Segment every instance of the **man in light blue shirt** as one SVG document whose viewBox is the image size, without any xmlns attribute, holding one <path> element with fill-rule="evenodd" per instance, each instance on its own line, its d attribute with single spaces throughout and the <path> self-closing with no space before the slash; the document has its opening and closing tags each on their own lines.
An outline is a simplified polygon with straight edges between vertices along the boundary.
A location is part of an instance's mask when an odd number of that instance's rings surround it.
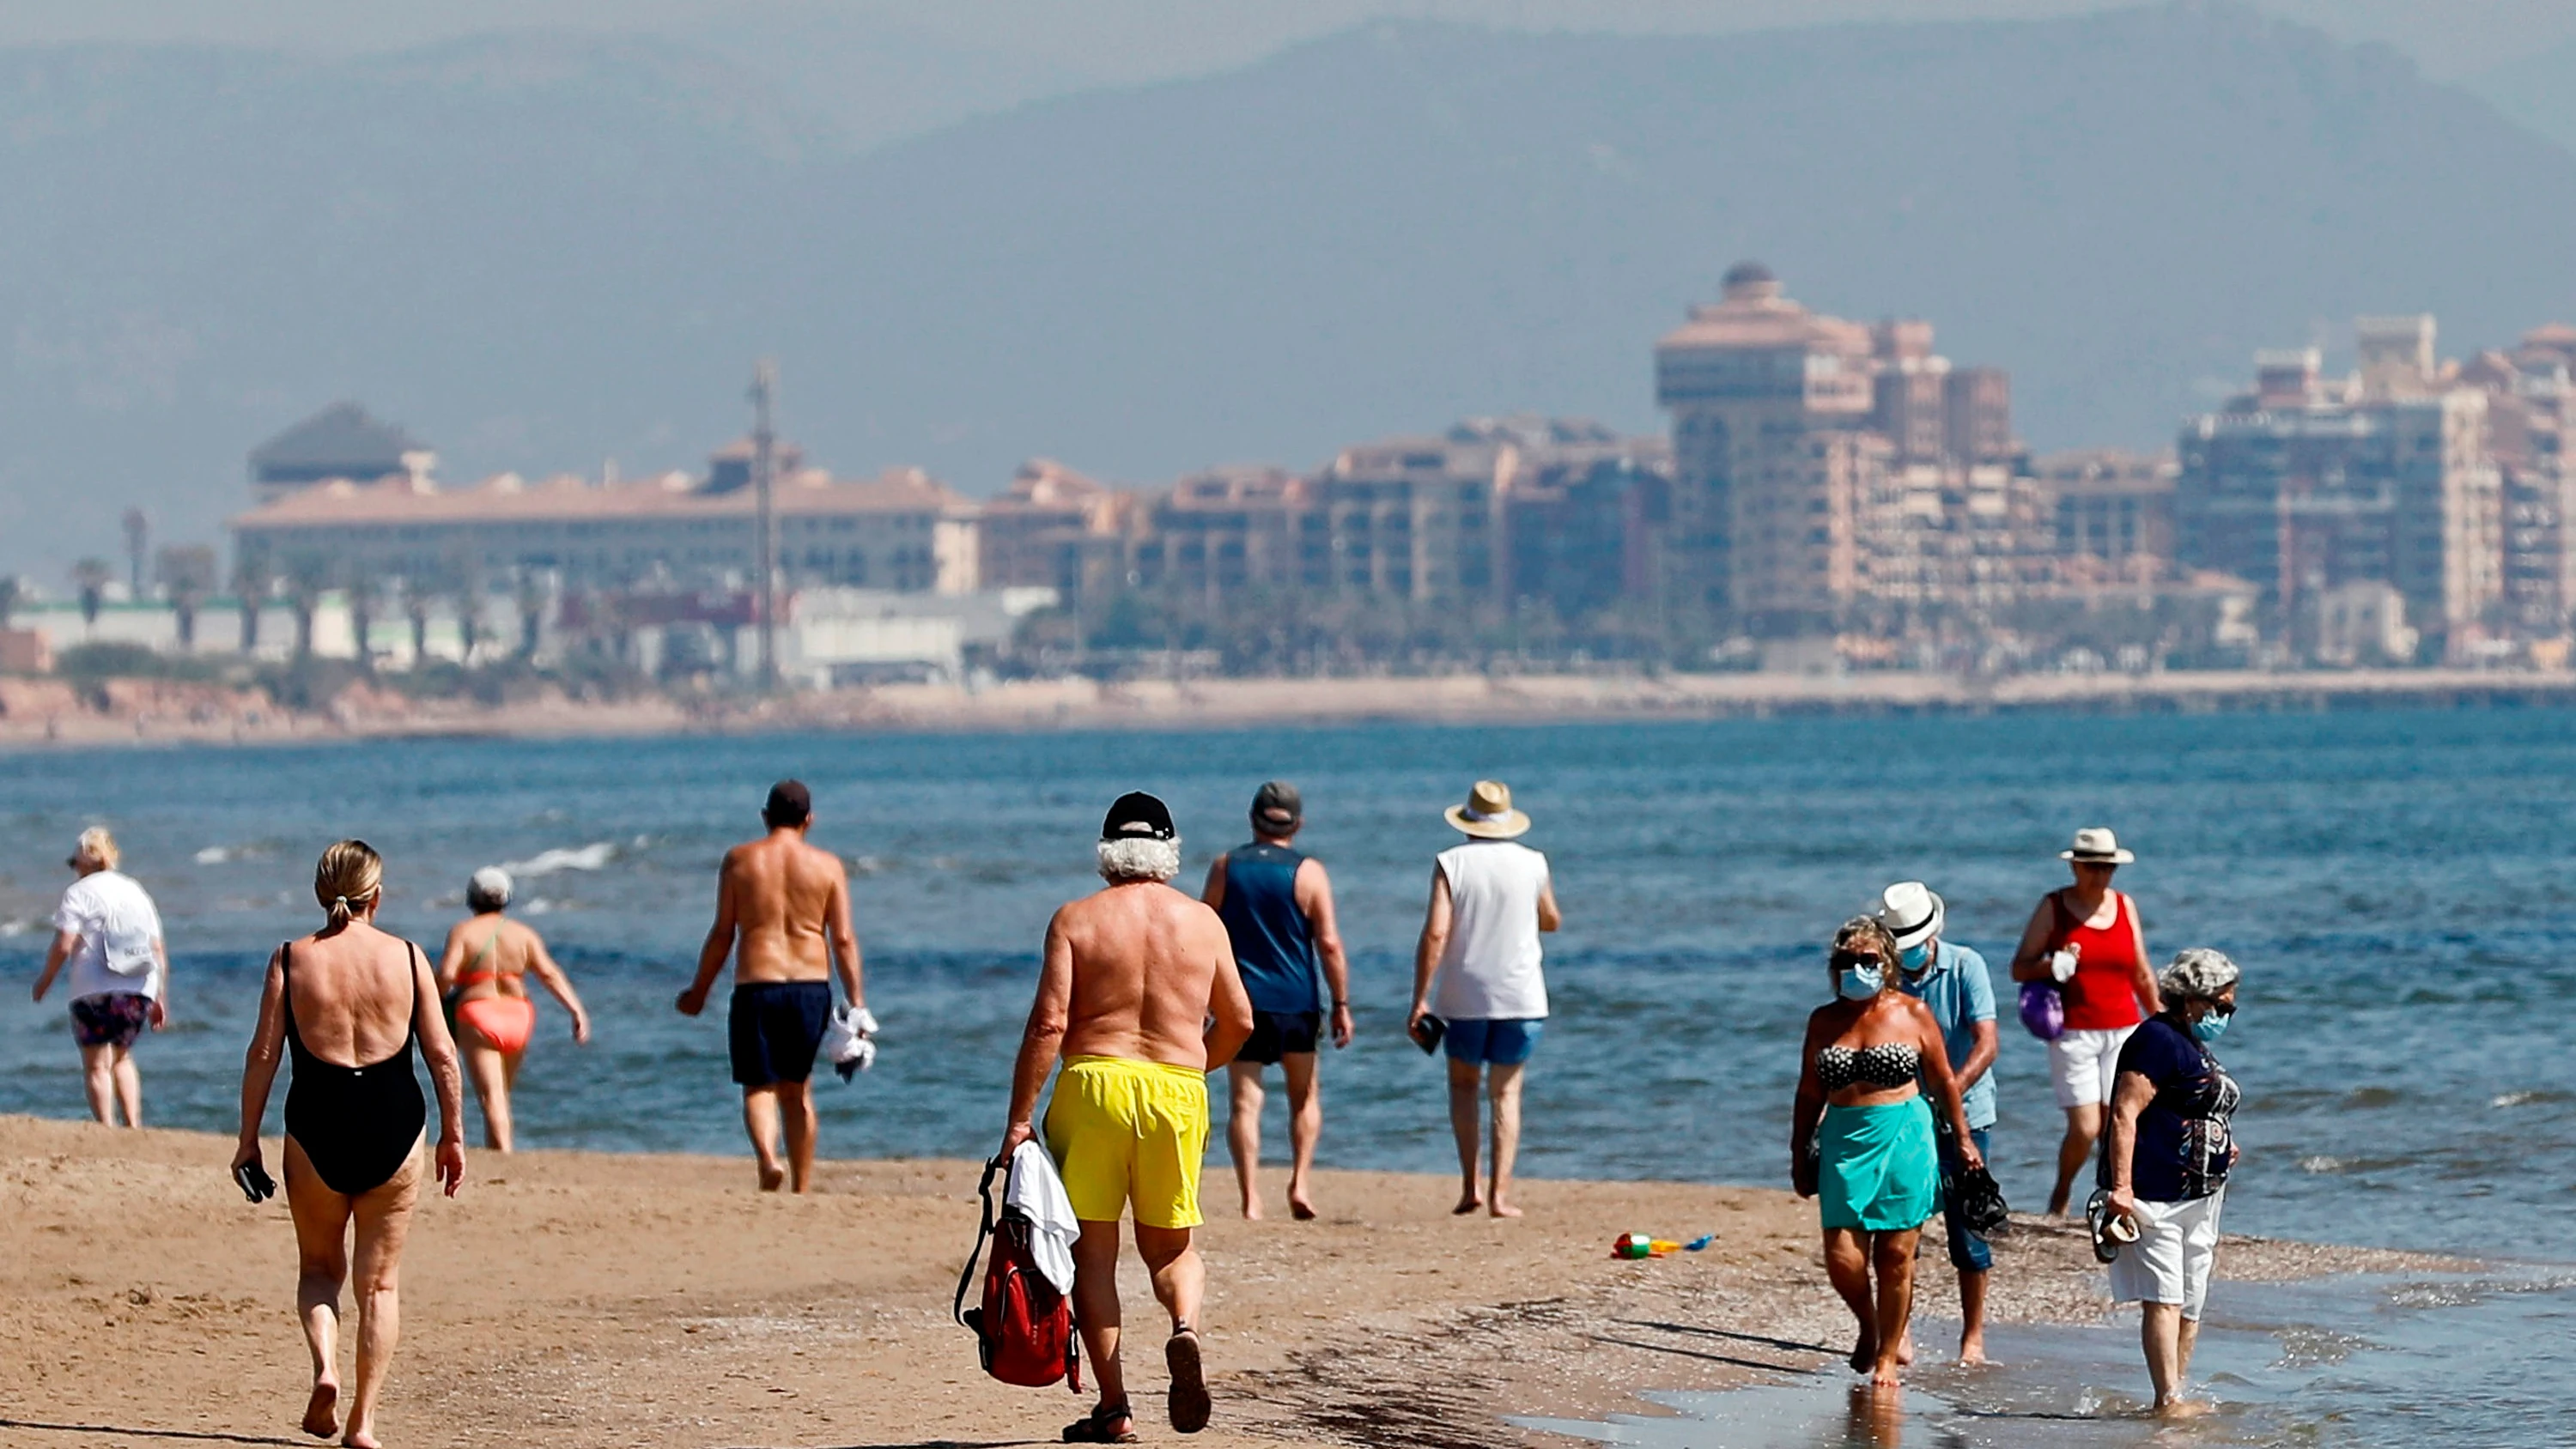
<svg viewBox="0 0 2576 1449">
<path fill-rule="evenodd" d="M 1942 1030 L 1950 1065 L 1962 1089 L 1964 1114 L 1981 1157 L 1987 1153 L 1988 1131 L 1996 1119 L 1996 1093 L 1991 1071 L 2000 1047 L 1994 991 L 1986 962 L 1978 952 L 1940 939 L 1945 923 L 1944 902 L 1921 882 L 1901 882 L 1884 890 L 1878 916 L 1896 940 L 1903 968 L 1897 985 L 1926 1004 Z M 1962 1366 L 1985 1363 L 1983 1337 L 1987 1276 L 1992 1260 L 1988 1242 L 1952 1212 L 1944 1211 L 1949 1255 L 1959 1274 L 1963 1324 L 1959 1355 Z M 1960 1169 L 1955 1146 L 1945 1135 L 1940 1142 L 1940 1166 L 1945 1181 Z"/>
</svg>

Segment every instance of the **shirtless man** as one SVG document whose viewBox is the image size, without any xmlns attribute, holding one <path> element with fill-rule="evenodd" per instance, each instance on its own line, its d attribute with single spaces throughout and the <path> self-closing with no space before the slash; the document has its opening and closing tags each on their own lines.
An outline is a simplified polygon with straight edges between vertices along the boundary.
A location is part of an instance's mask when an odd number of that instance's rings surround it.
<svg viewBox="0 0 2576 1449">
<path fill-rule="evenodd" d="M 854 929 L 845 867 L 836 855 L 807 843 L 811 794 L 798 780 L 783 780 L 772 787 L 762 813 L 768 835 L 729 849 L 720 868 L 718 906 L 693 982 L 677 999 L 683 1015 L 699 1015 L 730 953 L 736 968 L 728 1028 L 733 1078 L 743 1089 L 745 1125 L 758 1157 L 760 1188 L 775 1192 L 784 1181 L 800 1194 L 808 1188 L 818 1131 L 809 1077 L 832 1011 L 830 976 L 836 967 L 851 1010 L 864 1007 L 859 949 Z M 778 1156 L 782 1118 L 788 1163 L 783 1169 Z"/>
<path fill-rule="evenodd" d="M 1120 1357 L 1120 1310 L 1116 1280 L 1120 1217 L 1133 1200 L 1136 1248 L 1174 1328 L 1164 1350 L 1171 1381 L 1167 1404 L 1174 1429 L 1195 1434 L 1211 1416 L 1196 1326 L 1205 1277 L 1191 1231 L 1202 1222 L 1196 1191 L 1209 1127 L 1205 1074 L 1230 1062 L 1253 1029 L 1253 1014 L 1224 926 L 1213 909 L 1166 885 L 1180 869 L 1180 844 L 1167 807 L 1152 795 L 1131 793 L 1114 802 L 1104 821 L 1097 859 L 1106 888 L 1062 907 L 1049 923 L 1038 989 L 1017 1060 L 1002 1160 L 1037 1133 L 1036 1105 L 1051 1069 L 1063 1061 L 1045 1123 L 1046 1146 L 1056 1160 L 1081 1231 L 1075 1246 L 1074 1310 L 1101 1389 L 1096 1410 L 1064 1431 L 1065 1442 L 1124 1442 L 1134 1431 Z"/>
</svg>

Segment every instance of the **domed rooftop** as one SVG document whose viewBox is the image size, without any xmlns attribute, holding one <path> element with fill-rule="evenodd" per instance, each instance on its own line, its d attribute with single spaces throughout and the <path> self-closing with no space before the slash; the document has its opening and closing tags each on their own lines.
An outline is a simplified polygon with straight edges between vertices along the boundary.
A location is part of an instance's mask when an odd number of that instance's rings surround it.
<svg viewBox="0 0 2576 1449">
<path fill-rule="evenodd" d="M 1749 284 L 1778 281 L 1777 277 L 1768 266 L 1757 260 L 1745 260 L 1734 265 L 1722 276 L 1722 285 L 1729 289 Z"/>
</svg>

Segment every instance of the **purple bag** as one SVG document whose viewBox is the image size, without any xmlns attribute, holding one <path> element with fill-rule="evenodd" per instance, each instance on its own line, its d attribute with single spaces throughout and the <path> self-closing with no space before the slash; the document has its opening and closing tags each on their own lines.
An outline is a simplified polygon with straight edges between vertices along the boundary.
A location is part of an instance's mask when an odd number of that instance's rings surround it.
<svg viewBox="0 0 2576 1449">
<path fill-rule="evenodd" d="M 2062 1035 L 2065 1028 L 2065 1007 L 2059 985 L 2052 981 L 2032 981 L 2021 984 L 2018 1006 L 2020 1019 L 2031 1035 L 2043 1041 L 2054 1041 Z"/>
</svg>

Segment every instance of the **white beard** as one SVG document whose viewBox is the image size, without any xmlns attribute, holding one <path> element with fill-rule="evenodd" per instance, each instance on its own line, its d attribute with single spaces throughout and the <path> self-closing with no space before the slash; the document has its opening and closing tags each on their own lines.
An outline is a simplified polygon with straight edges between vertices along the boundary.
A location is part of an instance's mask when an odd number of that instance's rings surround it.
<svg viewBox="0 0 2576 1449">
<path fill-rule="evenodd" d="M 1133 837 L 1100 841 L 1097 846 L 1098 870 L 1103 879 L 1113 885 L 1140 881 L 1167 882 L 1179 874 L 1181 866 L 1180 841 Z"/>
</svg>

